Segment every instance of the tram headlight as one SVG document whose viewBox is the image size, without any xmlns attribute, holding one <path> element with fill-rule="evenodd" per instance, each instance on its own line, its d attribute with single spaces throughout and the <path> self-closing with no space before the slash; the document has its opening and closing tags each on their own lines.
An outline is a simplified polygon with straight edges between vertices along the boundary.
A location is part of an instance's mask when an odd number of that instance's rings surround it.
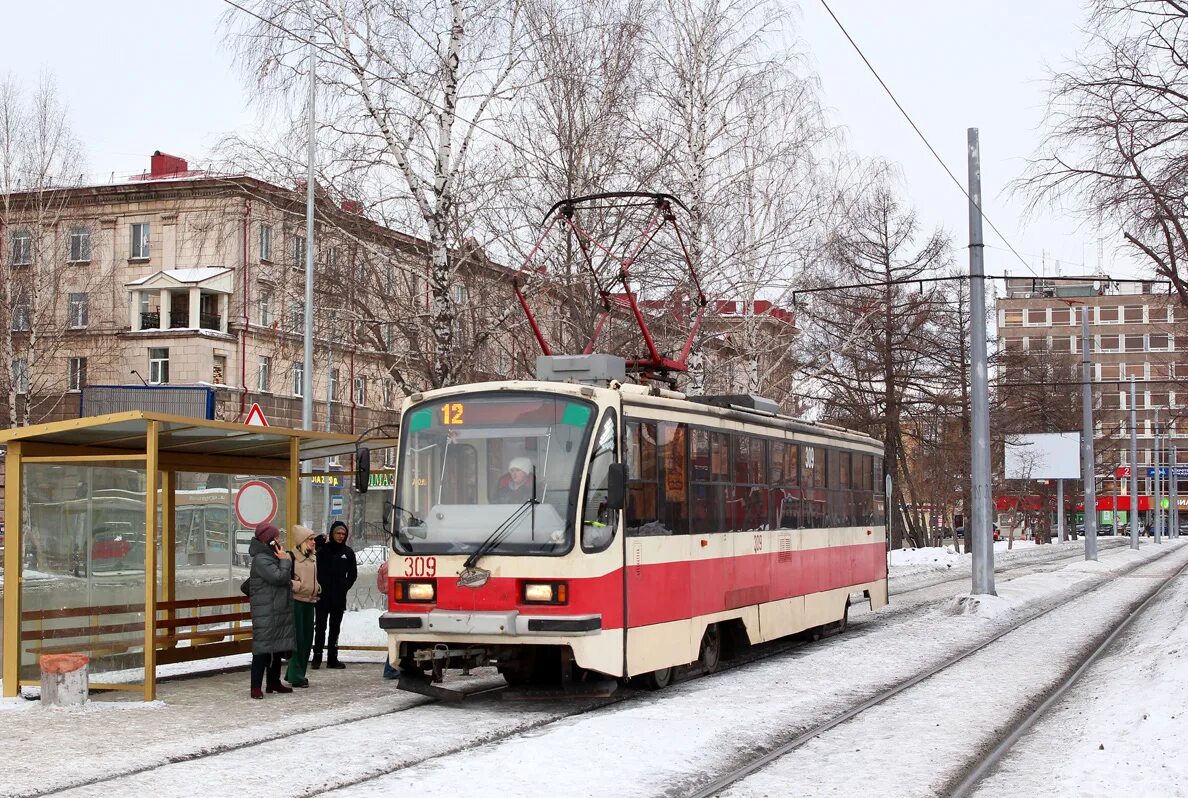
<svg viewBox="0 0 1188 798">
<path fill-rule="evenodd" d="M 568 591 L 567 584 L 563 582 L 555 582 L 541 583 L 527 582 L 523 584 L 522 595 L 523 603 L 546 604 L 566 604 L 568 600 Z"/>
<path fill-rule="evenodd" d="M 430 602 L 434 601 L 436 597 L 435 584 L 432 582 L 422 582 L 404 581 L 399 583 L 402 588 L 400 597 L 405 601 L 414 602 Z"/>
</svg>

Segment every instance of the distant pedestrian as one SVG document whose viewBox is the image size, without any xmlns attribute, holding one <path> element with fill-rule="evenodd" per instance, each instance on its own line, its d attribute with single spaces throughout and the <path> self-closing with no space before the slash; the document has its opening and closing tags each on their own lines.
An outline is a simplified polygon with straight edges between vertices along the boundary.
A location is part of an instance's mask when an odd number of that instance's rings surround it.
<svg viewBox="0 0 1188 798">
<path fill-rule="evenodd" d="M 304 688 L 309 686 L 306 671 L 309 660 L 314 630 L 315 606 L 320 593 L 315 537 L 313 530 L 296 524 L 293 529 L 296 552 L 293 561 L 293 579 L 292 584 L 295 645 L 286 670 L 286 679 L 293 687 Z"/>
<path fill-rule="evenodd" d="M 378 570 L 376 578 L 376 584 L 378 592 L 386 597 L 388 593 L 388 561 L 385 559 Z M 400 670 L 392 666 L 390 654 L 385 659 L 383 674 L 383 679 L 398 679 L 400 676 Z"/>
<path fill-rule="evenodd" d="M 342 669 L 346 667 L 338 658 L 338 646 L 342 620 L 347 604 L 347 595 L 357 578 L 357 563 L 354 551 L 347 543 L 350 531 L 343 521 L 336 521 L 331 524 L 328 538 L 318 538 L 318 579 L 321 586 L 321 595 L 317 604 L 312 666 L 315 670 L 321 666 L 323 649 L 327 649 L 327 668 Z"/>
<path fill-rule="evenodd" d="M 292 689 L 282 684 L 280 677 L 281 655 L 294 649 L 294 637 L 291 557 L 280 543 L 280 530 L 272 524 L 260 523 L 248 548 L 251 562 L 248 584 L 252 623 L 251 699 L 263 699 L 261 687 L 267 674 L 267 693 L 291 693 Z"/>
</svg>

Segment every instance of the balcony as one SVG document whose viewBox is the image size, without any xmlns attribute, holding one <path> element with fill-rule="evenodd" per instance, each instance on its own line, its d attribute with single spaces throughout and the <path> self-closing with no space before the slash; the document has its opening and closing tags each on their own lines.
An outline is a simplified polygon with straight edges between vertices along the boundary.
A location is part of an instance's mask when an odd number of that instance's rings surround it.
<svg viewBox="0 0 1188 798">
<path fill-rule="evenodd" d="M 160 312 L 140 312 L 140 329 L 160 329 Z"/>
<path fill-rule="evenodd" d="M 192 268 L 165 270 L 127 284 L 131 309 L 132 331 L 151 330 L 204 330 L 226 333 L 230 296 L 234 287 L 231 268 Z"/>
</svg>

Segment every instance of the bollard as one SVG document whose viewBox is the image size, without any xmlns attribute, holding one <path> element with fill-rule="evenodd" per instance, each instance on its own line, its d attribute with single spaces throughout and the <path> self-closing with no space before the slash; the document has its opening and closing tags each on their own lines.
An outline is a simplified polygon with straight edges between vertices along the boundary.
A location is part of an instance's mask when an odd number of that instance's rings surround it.
<svg viewBox="0 0 1188 798">
<path fill-rule="evenodd" d="M 86 703 L 89 689 L 88 674 L 89 657 L 79 653 L 43 654 L 39 660 L 41 675 L 41 706 L 80 706 Z"/>
</svg>

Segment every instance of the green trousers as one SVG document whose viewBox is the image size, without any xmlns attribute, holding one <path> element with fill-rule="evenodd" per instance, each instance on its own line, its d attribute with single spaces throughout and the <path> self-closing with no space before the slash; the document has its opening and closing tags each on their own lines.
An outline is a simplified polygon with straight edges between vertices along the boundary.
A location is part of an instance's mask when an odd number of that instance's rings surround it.
<svg viewBox="0 0 1188 798">
<path fill-rule="evenodd" d="M 315 610 L 315 604 L 299 601 L 294 601 L 295 647 L 289 660 L 286 671 L 286 681 L 292 684 L 305 680 L 314 634 Z"/>
</svg>

